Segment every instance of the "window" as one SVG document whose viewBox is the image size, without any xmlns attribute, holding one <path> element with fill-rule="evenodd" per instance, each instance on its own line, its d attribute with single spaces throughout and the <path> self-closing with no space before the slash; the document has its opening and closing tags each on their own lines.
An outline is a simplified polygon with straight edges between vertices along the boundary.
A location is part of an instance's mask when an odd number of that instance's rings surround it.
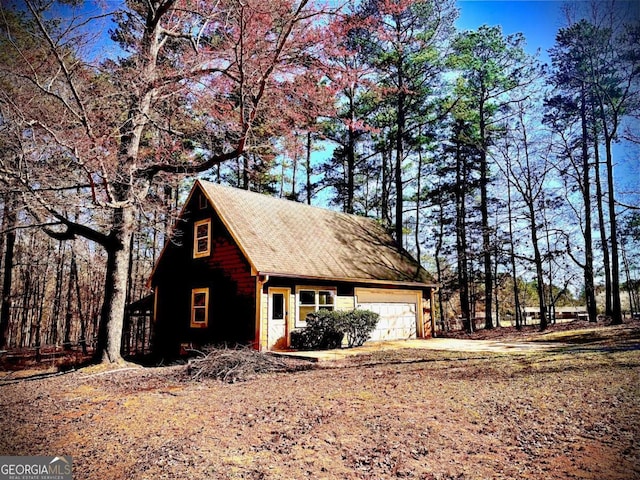
<svg viewBox="0 0 640 480">
<path fill-rule="evenodd" d="M 211 246 L 211 219 L 205 219 L 195 223 L 194 228 L 194 250 L 193 257 L 198 258 L 207 256 L 210 254 Z"/>
<path fill-rule="evenodd" d="M 334 308 L 336 291 L 332 290 L 316 289 L 306 288 L 298 290 L 298 313 L 296 321 L 296 327 L 302 327 L 306 326 L 306 318 L 308 314 L 324 309 L 329 310 L 333 310 Z"/>
<path fill-rule="evenodd" d="M 192 290 L 191 313 L 191 322 L 190 324 L 191 328 L 206 328 L 208 325 L 209 288 L 198 288 Z"/>
<path fill-rule="evenodd" d="M 285 303 L 284 294 L 280 293 L 272 293 L 272 320 L 285 320 Z"/>
<path fill-rule="evenodd" d="M 198 201 L 199 207 L 201 210 L 206 209 L 208 205 L 208 202 L 206 196 L 202 193 L 200 193 L 198 197 Z"/>
</svg>

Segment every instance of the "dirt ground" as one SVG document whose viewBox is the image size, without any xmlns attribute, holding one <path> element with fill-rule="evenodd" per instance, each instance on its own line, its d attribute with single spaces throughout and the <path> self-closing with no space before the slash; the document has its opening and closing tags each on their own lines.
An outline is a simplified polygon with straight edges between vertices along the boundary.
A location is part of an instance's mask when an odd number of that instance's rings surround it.
<svg viewBox="0 0 640 480">
<path fill-rule="evenodd" d="M 185 366 L 107 370 L 99 366 L 47 377 L 25 377 L 25 372 L 0 372 L 0 455 L 72 455 L 74 479 L 392 479 L 640 479 L 640 323 L 619 326 L 591 328 L 587 323 L 559 328 L 543 334 L 532 331 L 480 332 L 477 337 L 567 343 L 566 347 L 546 351 L 507 353 L 457 352 L 410 349 L 379 352 L 318 365 L 307 371 L 260 375 L 248 381 L 230 384 L 214 380 L 193 381 L 185 376 Z"/>
</svg>

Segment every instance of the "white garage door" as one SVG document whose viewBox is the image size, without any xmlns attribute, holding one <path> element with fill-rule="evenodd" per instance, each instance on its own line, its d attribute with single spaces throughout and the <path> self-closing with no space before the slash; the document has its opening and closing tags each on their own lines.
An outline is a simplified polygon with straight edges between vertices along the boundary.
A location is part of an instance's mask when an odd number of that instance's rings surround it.
<svg viewBox="0 0 640 480">
<path fill-rule="evenodd" d="M 418 313 L 417 309 L 418 295 L 415 291 L 395 291 L 391 292 L 381 289 L 356 289 L 357 305 L 358 309 L 370 310 L 381 315 L 377 326 L 372 335 L 370 341 L 408 339 L 417 337 L 417 325 Z"/>
<path fill-rule="evenodd" d="M 360 309 L 372 311 L 380 315 L 380 319 L 376 328 L 372 334 L 370 340 L 376 341 L 385 340 L 392 340 L 416 338 L 416 304 L 394 303 L 363 303 L 357 305 Z"/>
</svg>

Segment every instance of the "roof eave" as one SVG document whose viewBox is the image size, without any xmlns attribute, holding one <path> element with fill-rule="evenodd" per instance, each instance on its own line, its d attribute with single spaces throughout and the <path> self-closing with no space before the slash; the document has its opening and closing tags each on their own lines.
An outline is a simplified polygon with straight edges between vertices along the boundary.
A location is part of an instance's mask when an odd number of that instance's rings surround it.
<svg viewBox="0 0 640 480">
<path fill-rule="evenodd" d="M 418 281 L 404 280 L 392 280 L 380 279 L 360 278 L 338 277 L 315 276 L 311 275 L 303 275 L 291 273 L 260 271 L 256 274 L 270 277 L 297 278 L 306 280 L 325 281 L 331 281 L 349 283 L 357 283 L 381 285 L 388 285 L 427 288 L 436 288 L 439 286 L 434 283 L 427 283 Z"/>
</svg>

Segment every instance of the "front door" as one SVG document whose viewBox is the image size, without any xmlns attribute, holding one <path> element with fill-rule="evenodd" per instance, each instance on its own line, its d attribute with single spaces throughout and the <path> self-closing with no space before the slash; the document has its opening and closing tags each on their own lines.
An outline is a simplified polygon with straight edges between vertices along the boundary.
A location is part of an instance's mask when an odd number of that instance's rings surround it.
<svg viewBox="0 0 640 480">
<path fill-rule="evenodd" d="M 290 289 L 284 288 L 269 288 L 268 301 L 268 349 L 286 349 L 289 345 L 289 305 Z"/>
</svg>

